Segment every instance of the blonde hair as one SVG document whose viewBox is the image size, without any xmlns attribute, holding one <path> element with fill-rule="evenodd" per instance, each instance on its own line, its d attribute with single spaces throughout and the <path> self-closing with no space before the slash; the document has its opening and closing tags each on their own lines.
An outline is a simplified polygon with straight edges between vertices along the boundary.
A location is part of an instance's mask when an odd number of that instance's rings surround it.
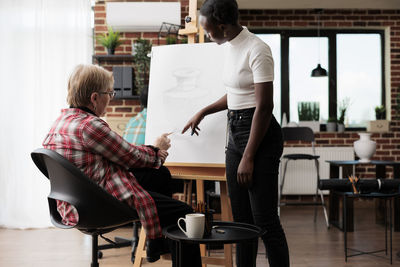
<svg viewBox="0 0 400 267">
<path fill-rule="evenodd" d="M 114 80 L 111 72 L 99 66 L 90 64 L 86 65 L 81 64 L 76 66 L 71 75 L 68 82 L 68 92 L 67 101 L 70 106 L 73 107 L 87 106 L 90 102 L 91 95 L 95 92 L 104 92 L 108 89 L 113 87 Z"/>
</svg>

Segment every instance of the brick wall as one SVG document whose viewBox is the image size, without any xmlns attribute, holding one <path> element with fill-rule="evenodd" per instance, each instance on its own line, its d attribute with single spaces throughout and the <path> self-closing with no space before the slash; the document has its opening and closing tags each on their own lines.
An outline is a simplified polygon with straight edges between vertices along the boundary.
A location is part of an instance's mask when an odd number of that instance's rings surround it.
<svg viewBox="0 0 400 267">
<path fill-rule="evenodd" d="M 400 116 L 397 115 L 394 108 L 396 97 L 400 92 L 400 10 L 366 10 L 358 9 L 356 10 L 325 10 L 320 16 L 320 25 L 322 29 L 327 28 L 345 28 L 352 29 L 383 28 L 388 27 L 390 31 L 390 71 L 390 91 L 392 108 L 390 110 L 392 117 L 390 132 L 386 133 L 374 133 L 371 138 L 377 142 L 377 151 L 372 159 L 379 160 L 391 160 L 400 161 Z M 240 10 L 240 23 L 250 29 L 265 29 L 278 28 L 293 29 L 316 28 L 317 24 L 317 17 L 314 10 Z M 352 146 L 354 141 L 358 139 L 357 133 L 353 132 L 346 132 L 344 133 L 317 133 L 316 138 L 317 146 Z M 110 105 L 108 116 L 131 116 L 140 111 L 139 102 L 130 100 L 114 100 Z M 157 46 L 157 33 L 147 33 L 140 32 L 136 33 L 121 33 L 125 40 L 124 45 L 117 49 L 116 54 L 131 54 L 132 48 L 132 41 L 140 37 L 151 40 L 152 44 Z M 106 31 L 105 12 L 105 1 L 99 1 L 95 7 L 95 33 L 97 34 Z M 357 173 L 363 177 L 374 177 L 374 169 L 369 165 L 357 168 Z M 182 26 L 183 24 L 183 19 L 188 13 L 188 0 L 181 0 L 182 12 Z M 102 46 L 96 45 L 95 50 L 95 54 L 105 54 L 106 52 Z M 291 143 L 290 145 L 297 146 L 302 144 Z M 165 44 L 164 39 L 159 44 Z M 392 173 L 389 167 L 387 172 Z M 111 65 L 105 65 L 108 69 Z"/>
<path fill-rule="evenodd" d="M 161 45 L 167 44 L 165 38 L 161 38 L 158 40 L 158 32 L 122 32 L 121 35 L 124 43 L 116 49 L 115 54 L 124 55 L 132 55 L 132 45 L 138 38 L 150 40 L 153 46 L 160 44 Z M 141 109 L 139 100 L 121 100 L 112 100 L 107 111 L 107 117 L 132 117 L 142 110 Z M 106 17 L 106 2 L 146 2 L 144 1 L 100 1 L 102 0 L 96 2 L 94 9 L 94 17 L 95 21 L 94 26 L 94 34 L 96 35 L 107 32 Z M 113 66 L 132 66 L 132 62 L 108 62 L 106 61 L 101 63 L 102 66 L 111 71 Z M 188 12 L 189 0 L 181 0 L 181 19 L 182 17 L 181 25 L 184 25 L 184 19 Z M 96 41 L 94 49 L 94 53 L 97 55 L 107 55 L 107 50 Z M 152 0 L 152 2 L 172 2 L 177 0 L 166 0 L 162 1 Z"/>
<path fill-rule="evenodd" d="M 392 119 L 389 133 L 373 133 L 371 139 L 377 142 L 377 150 L 373 158 L 375 160 L 387 160 L 400 161 L 400 118 L 396 113 L 394 106 L 396 103 L 396 97 L 400 92 L 400 10 L 325 10 L 320 16 L 320 29 L 329 28 L 359 29 L 378 28 L 382 29 L 386 27 L 390 28 L 390 64 L 391 68 L 389 69 L 390 77 L 391 113 Z M 317 24 L 317 13 L 313 10 L 240 10 L 240 23 L 250 29 L 269 29 L 273 28 L 294 29 L 299 29 L 316 28 Z M 316 142 L 317 146 L 353 146 L 353 142 L 359 139 L 357 132 L 347 132 L 345 133 L 320 133 L 316 135 Z M 374 166 L 362 165 L 366 167 L 359 167 L 356 169 L 357 175 L 364 177 L 374 177 Z M 289 145 L 296 146 L 300 146 L 300 143 L 290 143 Z M 392 174 L 392 170 L 388 167 L 387 173 Z"/>
</svg>

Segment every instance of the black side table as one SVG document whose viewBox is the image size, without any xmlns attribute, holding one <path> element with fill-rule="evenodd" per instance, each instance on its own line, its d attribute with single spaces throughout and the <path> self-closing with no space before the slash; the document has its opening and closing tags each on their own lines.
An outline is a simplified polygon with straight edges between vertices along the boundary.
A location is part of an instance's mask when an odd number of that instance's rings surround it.
<svg viewBox="0 0 400 267">
<path fill-rule="evenodd" d="M 339 178 L 340 167 L 342 170 L 342 177 L 346 178 L 351 175 L 355 175 L 355 167 L 360 165 L 365 166 L 371 165 L 375 167 L 376 178 L 386 178 L 386 167 L 389 166 L 393 168 L 393 175 L 394 179 L 400 179 L 400 162 L 388 161 L 372 160 L 367 163 L 362 163 L 357 160 L 349 161 L 341 161 L 329 160 L 325 162 L 330 163 L 330 179 L 335 179 Z M 338 195 L 334 192 L 331 192 L 329 196 L 329 220 L 330 224 L 337 227 L 342 230 L 344 229 L 344 221 L 340 222 L 340 208 Z M 350 232 L 354 231 L 353 210 L 353 203 L 352 199 L 348 199 L 347 207 L 346 222 L 347 231 Z M 394 231 L 400 231 L 400 200 L 394 200 Z M 377 204 L 379 205 L 376 209 L 376 216 L 377 222 L 384 222 L 384 216 L 382 210 L 382 204 Z"/>
<path fill-rule="evenodd" d="M 189 238 L 179 229 L 177 225 L 172 225 L 168 227 L 163 230 L 163 234 L 168 238 L 176 242 L 177 248 L 176 252 L 176 256 L 178 267 L 182 267 L 181 262 L 181 247 L 182 243 L 207 244 L 212 244 L 217 245 L 224 244 L 241 243 L 245 243 L 253 247 L 254 251 L 257 249 L 257 245 L 258 239 L 264 232 L 257 226 L 248 224 L 232 222 L 227 222 L 217 221 L 213 223 L 213 227 L 211 235 L 206 237 L 200 238 L 199 239 Z M 255 260 L 254 262 L 250 267 L 256 266 Z"/>
<path fill-rule="evenodd" d="M 347 230 L 347 223 L 344 224 L 344 240 L 345 260 L 347 263 L 347 258 L 351 257 L 369 254 L 373 254 L 374 256 L 386 258 L 380 255 L 376 255 L 376 253 L 385 252 L 386 256 L 389 249 L 389 256 L 390 264 L 392 264 L 392 205 L 392 201 L 399 198 L 400 193 L 375 193 L 359 194 L 355 194 L 352 192 L 336 192 L 343 197 L 343 205 L 344 211 L 343 213 L 344 217 L 344 221 L 346 221 L 347 209 L 347 204 L 349 200 L 356 198 L 365 198 L 382 199 L 384 202 L 384 214 L 385 236 L 385 248 L 373 251 L 362 251 L 358 249 L 348 247 Z M 387 201 L 389 201 L 389 209 L 387 209 Z M 389 228 L 389 241 L 387 232 Z"/>
</svg>

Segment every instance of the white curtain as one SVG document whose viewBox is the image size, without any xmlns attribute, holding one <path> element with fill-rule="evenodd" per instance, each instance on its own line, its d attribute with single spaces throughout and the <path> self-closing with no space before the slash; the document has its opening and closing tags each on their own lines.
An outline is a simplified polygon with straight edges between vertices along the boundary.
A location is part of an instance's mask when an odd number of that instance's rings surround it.
<svg viewBox="0 0 400 267">
<path fill-rule="evenodd" d="M 30 157 L 30 152 L 40 147 L 42 142 L 52 123 L 60 113 L 61 109 L 66 107 L 67 83 L 68 77 L 75 65 L 82 63 L 90 63 L 92 51 L 91 5 L 89 0 L 0 0 L 0 125 L 1 129 L 0 142 L 0 226 L 12 228 L 28 228 L 47 227 L 51 225 L 49 217 L 47 202 L 47 196 L 49 192 L 49 181 L 37 170 Z"/>
</svg>

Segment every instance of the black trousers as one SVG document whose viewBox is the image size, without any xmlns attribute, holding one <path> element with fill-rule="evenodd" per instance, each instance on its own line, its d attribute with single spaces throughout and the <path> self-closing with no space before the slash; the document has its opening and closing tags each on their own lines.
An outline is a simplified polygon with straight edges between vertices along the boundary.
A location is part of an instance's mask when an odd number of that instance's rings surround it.
<svg viewBox="0 0 400 267">
<path fill-rule="evenodd" d="M 139 182 L 140 185 L 147 191 L 155 201 L 160 222 L 162 228 L 175 224 L 180 217 L 185 217 L 186 214 L 193 213 L 193 209 L 185 203 L 171 198 L 172 193 L 171 191 L 173 187 L 168 185 L 171 178 L 171 176 L 167 168 L 163 166 L 159 169 L 135 169 L 131 170 Z M 201 259 L 199 246 L 192 244 L 184 244 L 182 247 L 182 266 L 188 266 L 201 267 Z M 171 253 L 172 263 L 173 267 L 177 267 L 177 262 L 175 257 L 177 248 L 174 242 L 169 241 L 169 245 Z"/>
<path fill-rule="evenodd" d="M 183 180 L 172 179 L 171 174 L 167 167 L 162 166 L 158 169 L 148 168 L 144 168 L 130 169 L 139 183 L 144 189 L 159 193 L 171 197 L 173 193 L 179 192 L 183 192 Z"/>
<path fill-rule="evenodd" d="M 253 185 L 249 188 L 241 187 L 237 182 L 237 170 L 249 138 L 250 130 L 253 116 L 255 108 L 251 109 L 237 110 L 228 110 L 228 117 L 229 138 L 226 150 L 226 171 L 229 194 L 232 206 L 232 210 L 234 221 L 239 222 L 254 224 L 266 230 L 266 234 L 262 237 L 268 256 L 269 266 L 274 267 L 284 267 L 289 266 L 289 253 L 286 238 L 279 219 L 278 212 L 278 176 L 280 159 L 283 149 L 283 144 L 281 128 L 273 116 L 271 120 L 270 126 L 256 153 L 254 165 L 253 178 Z M 236 250 L 237 254 L 236 261 L 238 267 L 246 267 L 251 265 L 249 259 L 254 258 L 258 255 L 252 253 L 248 247 L 238 244 Z"/>
</svg>

